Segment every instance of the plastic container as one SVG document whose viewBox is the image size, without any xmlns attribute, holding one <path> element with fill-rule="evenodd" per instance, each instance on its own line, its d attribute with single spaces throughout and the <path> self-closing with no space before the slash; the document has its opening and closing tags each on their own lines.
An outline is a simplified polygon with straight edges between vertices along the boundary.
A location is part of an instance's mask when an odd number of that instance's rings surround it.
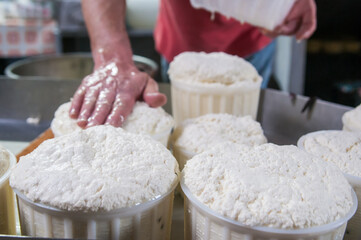
<svg viewBox="0 0 361 240">
<path fill-rule="evenodd" d="M 210 84 L 194 84 L 176 81 L 171 79 L 171 89 L 172 111 L 176 124 L 179 124 L 186 119 L 193 118 L 210 113 L 227 113 L 239 116 L 251 115 L 253 119 L 256 119 L 259 101 L 260 87 L 262 80 L 260 76 L 258 81 L 246 85 L 241 83 L 240 86 L 228 86 L 220 84 L 216 87 Z"/>
<path fill-rule="evenodd" d="M 353 240 L 357 240 L 361 239 L 361 207 L 360 204 L 357 208 L 355 215 L 349 220 L 346 231 L 345 238 L 346 239 Z M 346 178 L 355 191 L 358 201 L 361 202 L 361 177 L 354 176 L 346 173 L 343 173 Z M 327 132 L 338 132 L 340 131 L 326 130 L 322 131 L 319 131 L 310 133 L 303 136 L 298 140 L 297 145 L 299 148 L 306 151 L 304 147 L 304 142 L 306 138 Z"/>
<path fill-rule="evenodd" d="M 184 167 L 187 161 L 197 154 L 198 153 L 191 152 L 176 146 L 177 145 L 173 145 L 173 149 L 172 147 L 174 157 L 175 157 L 179 165 L 179 168 L 181 171 Z"/>
<path fill-rule="evenodd" d="M 174 190 L 178 183 L 178 180 L 167 193 L 155 199 L 132 207 L 119 209 L 106 212 L 73 212 L 62 210 L 37 203 L 31 201 L 18 191 L 14 190 L 17 195 L 19 208 L 21 228 L 22 234 L 37 237 L 62 238 L 113 239 L 122 239 L 126 240 L 131 239 L 149 239 L 154 240 L 170 238 Z"/>
<path fill-rule="evenodd" d="M 9 155 L 7 170 L 0 176 L 0 235 L 3 234 L 13 235 L 16 234 L 15 211 L 15 200 L 13 191 L 9 185 L 9 181 L 10 171 L 12 167 L 16 164 L 16 157 L 11 152 L 7 151 Z"/>
<path fill-rule="evenodd" d="M 192 6 L 196 8 L 202 8 L 212 12 L 217 12 L 229 17 L 231 17 L 242 22 L 246 22 L 256 26 L 262 27 L 266 29 L 273 30 L 277 26 L 282 23 L 285 18 L 288 14 L 296 0 L 243 0 L 233 1 L 211 0 L 191 0 Z"/>
<path fill-rule="evenodd" d="M 342 116 L 343 130 L 346 131 L 353 132 L 357 131 L 361 131 L 361 123 L 360 119 L 361 113 L 361 105 L 360 105 L 355 108 L 343 114 L 345 115 Z"/>
<path fill-rule="evenodd" d="M 185 196 L 184 202 L 185 214 L 185 239 L 191 239 L 234 240 L 253 240 L 251 239 L 264 240 L 268 239 L 277 240 L 294 240 L 342 240 L 346 229 L 347 221 L 352 217 L 356 210 L 357 206 L 357 198 L 355 192 L 352 190 L 353 205 L 347 215 L 338 220 L 325 225 L 305 229 L 293 230 L 287 230 L 265 227 L 250 227 L 233 220 L 225 217 L 215 212 L 197 200 L 191 193 L 182 179 L 181 186 Z"/>
<path fill-rule="evenodd" d="M 168 147 L 168 144 L 169 140 L 173 127 L 172 125 L 170 128 L 162 132 L 155 134 L 150 135 L 153 139 L 158 141 L 162 143 L 165 147 Z"/>
</svg>

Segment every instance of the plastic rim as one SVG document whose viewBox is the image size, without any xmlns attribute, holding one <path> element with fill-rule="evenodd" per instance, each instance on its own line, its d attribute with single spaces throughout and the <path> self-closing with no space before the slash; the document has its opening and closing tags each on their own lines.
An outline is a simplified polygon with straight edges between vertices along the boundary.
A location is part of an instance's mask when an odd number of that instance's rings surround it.
<svg viewBox="0 0 361 240">
<path fill-rule="evenodd" d="M 342 218 L 331 223 L 320 226 L 313 227 L 305 229 L 288 230 L 272 228 L 268 227 L 251 227 L 243 224 L 234 220 L 227 218 L 220 214 L 214 211 L 205 205 L 200 202 L 190 191 L 184 182 L 184 177 L 182 172 L 181 176 L 182 176 L 180 184 L 182 189 L 188 200 L 194 204 L 199 209 L 209 215 L 219 220 L 220 223 L 225 222 L 230 225 L 235 229 L 243 229 L 250 232 L 256 232 L 260 234 L 266 235 L 271 237 L 270 234 L 280 234 L 291 235 L 295 237 L 302 237 L 304 235 L 320 235 L 328 232 L 341 226 L 347 222 L 355 213 L 357 209 L 358 203 L 356 194 L 352 188 L 352 196 L 353 204 L 349 212 Z M 302 236 L 297 236 L 301 234 Z"/>
<path fill-rule="evenodd" d="M 6 151 L 9 155 L 9 160 L 8 158 L 9 164 L 8 169 L 6 171 L 0 178 L 0 186 L 1 186 L 6 182 L 4 181 L 8 180 L 11 172 L 12 167 L 16 164 L 17 160 L 14 154 L 9 151 L 10 150 L 5 149 Z"/>
<path fill-rule="evenodd" d="M 70 57 L 68 58 L 77 57 L 92 58 L 92 57 L 91 53 L 84 53 L 81 52 L 77 53 L 55 54 L 51 54 L 43 56 L 35 56 L 31 57 L 21 60 L 16 61 L 8 65 L 5 69 L 5 75 L 12 79 L 16 80 L 20 79 L 39 80 L 48 80 L 49 78 L 50 77 L 38 76 L 22 76 L 14 73 L 13 70 L 14 69 L 20 66 L 27 64 L 36 62 L 43 61 L 50 58 L 65 57 Z M 150 66 L 155 72 L 158 71 L 158 64 L 154 61 L 148 58 L 136 55 L 133 55 L 133 61 L 136 62 L 144 63 Z M 64 79 L 54 77 L 52 80 L 62 80 Z"/>
<path fill-rule="evenodd" d="M 297 147 L 307 152 L 307 151 L 304 147 L 304 142 L 306 139 L 306 138 L 314 136 L 325 133 L 330 133 L 335 132 L 333 133 L 344 132 L 340 130 L 320 130 L 322 131 L 317 131 L 306 134 L 299 138 L 299 139 L 297 142 Z M 351 175 L 342 171 L 343 174 L 351 185 L 356 186 L 361 186 L 361 177 Z"/>
<path fill-rule="evenodd" d="M 150 136 L 154 139 L 159 141 L 167 137 L 169 137 L 170 134 L 173 128 L 173 125 L 171 126 L 167 129 L 162 131 L 162 132 L 155 133 L 148 135 Z M 142 133 L 137 133 L 140 134 L 144 134 Z"/>
<path fill-rule="evenodd" d="M 196 83 L 192 83 L 181 81 L 174 80 L 170 79 L 171 85 L 172 86 L 178 89 L 179 89 L 191 92 L 202 93 L 221 95 L 224 94 L 232 94 L 242 92 L 246 92 L 254 90 L 260 89 L 261 84 L 262 80 L 262 77 L 258 77 L 257 81 L 255 82 L 240 82 L 237 84 L 228 85 L 224 85 L 220 83 L 208 84 Z"/>
<path fill-rule="evenodd" d="M 108 218 L 111 216 L 117 216 L 121 215 L 125 217 L 127 216 L 131 216 L 140 212 L 143 212 L 152 207 L 156 205 L 171 194 L 179 183 L 179 175 L 170 189 L 165 194 L 157 196 L 152 200 L 129 207 L 122 208 L 109 211 L 88 212 L 78 211 L 70 211 L 64 210 L 54 207 L 48 206 L 44 204 L 34 202 L 27 198 L 26 196 L 16 189 L 13 188 L 13 190 L 19 198 L 23 200 L 26 204 L 40 212 L 46 211 L 50 212 L 55 215 L 62 216 L 67 216 L 72 215 L 73 218 Z"/>
<path fill-rule="evenodd" d="M 196 155 L 200 153 L 196 153 L 186 150 L 183 148 L 176 145 L 173 145 L 177 148 L 177 152 L 178 151 L 183 155 L 189 159 L 190 159 L 192 158 Z"/>
</svg>

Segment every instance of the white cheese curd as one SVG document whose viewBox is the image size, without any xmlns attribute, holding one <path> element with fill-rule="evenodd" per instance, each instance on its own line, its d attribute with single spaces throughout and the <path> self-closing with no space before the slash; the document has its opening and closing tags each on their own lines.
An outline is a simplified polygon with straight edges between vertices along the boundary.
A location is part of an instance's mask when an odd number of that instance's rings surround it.
<svg viewBox="0 0 361 240">
<path fill-rule="evenodd" d="M 219 145 L 194 157 L 188 161 L 183 171 L 185 184 L 193 195 L 201 202 L 218 213 L 247 225 L 252 226 L 260 226 L 285 229 L 300 229 L 327 224 L 343 217 L 349 212 L 353 204 L 350 186 L 340 170 L 335 166 L 320 159 L 293 146 L 279 146 L 272 144 L 265 144 L 252 148 L 232 143 Z"/>
<path fill-rule="evenodd" d="M 361 132 L 332 131 L 322 131 L 320 132 L 316 132 L 313 134 L 305 135 L 303 140 L 302 147 L 308 152 L 314 155 L 319 157 L 328 162 L 331 162 L 340 168 L 343 172 L 354 176 L 361 177 Z"/>
<path fill-rule="evenodd" d="M 8 169 L 9 167 L 9 160 L 10 156 L 6 149 L 0 145 L 0 177 L 2 177 Z"/>
<path fill-rule="evenodd" d="M 260 124 L 249 116 L 241 117 L 223 113 L 218 114 L 208 114 L 192 119 L 185 120 L 181 126 L 175 130 L 175 146 L 194 153 L 199 153 L 219 144 L 226 141 L 243 144 L 250 146 L 254 146 L 263 144 L 267 142 Z"/>
<path fill-rule="evenodd" d="M 204 52 L 185 52 L 176 56 L 171 63 L 168 71 L 171 81 L 181 82 L 195 84 L 195 85 L 222 86 L 236 87 L 242 85 L 253 85 L 261 82 L 261 78 L 252 64 L 237 56 L 231 55 L 221 52 L 206 53 Z"/>
<path fill-rule="evenodd" d="M 136 102 L 132 112 L 128 117 L 124 123 L 122 127 L 126 131 L 134 133 L 151 135 L 161 133 L 165 131 L 170 130 L 174 125 L 174 121 L 171 115 L 165 112 L 163 108 L 159 107 L 157 108 L 153 108 L 149 107 L 147 103 L 143 102 Z M 77 124 L 75 119 L 70 118 L 69 111 L 71 105 L 70 101 L 61 105 L 56 111 L 54 115 L 54 118 L 51 124 L 51 128 L 56 136 L 71 133 L 77 130 L 81 129 Z"/>
<path fill-rule="evenodd" d="M 360 105 L 353 109 L 345 113 L 342 118 L 343 126 L 343 130 L 350 131 L 361 131 L 361 103 Z"/>
<path fill-rule="evenodd" d="M 178 178 L 178 164 L 169 151 L 160 143 L 147 136 L 130 133 L 118 128 L 110 126 L 96 126 L 88 129 L 45 141 L 31 153 L 19 159 L 21 160 L 12 171 L 10 179 L 10 185 L 25 195 L 31 201 L 66 210 L 75 211 L 75 210 L 90 211 L 109 210 L 132 206 L 148 201 L 168 192 L 174 185 Z"/>
</svg>

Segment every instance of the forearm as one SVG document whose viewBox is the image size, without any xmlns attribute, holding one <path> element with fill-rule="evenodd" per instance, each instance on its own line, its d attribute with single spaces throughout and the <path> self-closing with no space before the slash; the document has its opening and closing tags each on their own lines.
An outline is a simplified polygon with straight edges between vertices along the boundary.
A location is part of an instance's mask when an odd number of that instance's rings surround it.
<svg viewBox="0 0 361 240">
<path fill-rule="evenodd" d="M 114 59 L 127 63 L 132 63 L 132 53 L 130 44 L 125 25 L 125 13 L 126 5 L 125 0 L 108 0 L 104 1 L 94 0 L 82 0 L 82 8 L 84 17 L 91 43 L 92 52 L 96 68 L 105 62 Z"/>
</svg>

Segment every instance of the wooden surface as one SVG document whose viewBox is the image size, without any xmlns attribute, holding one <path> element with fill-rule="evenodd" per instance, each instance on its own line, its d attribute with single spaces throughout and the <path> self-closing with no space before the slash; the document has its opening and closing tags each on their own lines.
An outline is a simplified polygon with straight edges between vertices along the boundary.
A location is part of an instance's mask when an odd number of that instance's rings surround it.
<svg viewBox="0 0 361 240">
<path fill-rule="evenodd" d="M 50 128 L 48 129 L 40 135 L 35 139 L 24 149 L 17 155 L 16 154 L 17 160 L 18 161 L 20 160 L 18 159 L 22 156 L 24 156 L 30 153 L 36 148 L 44 141 L 48 139 L 50 139 L 54 137 L 54 135 Z"/>
</svg>

